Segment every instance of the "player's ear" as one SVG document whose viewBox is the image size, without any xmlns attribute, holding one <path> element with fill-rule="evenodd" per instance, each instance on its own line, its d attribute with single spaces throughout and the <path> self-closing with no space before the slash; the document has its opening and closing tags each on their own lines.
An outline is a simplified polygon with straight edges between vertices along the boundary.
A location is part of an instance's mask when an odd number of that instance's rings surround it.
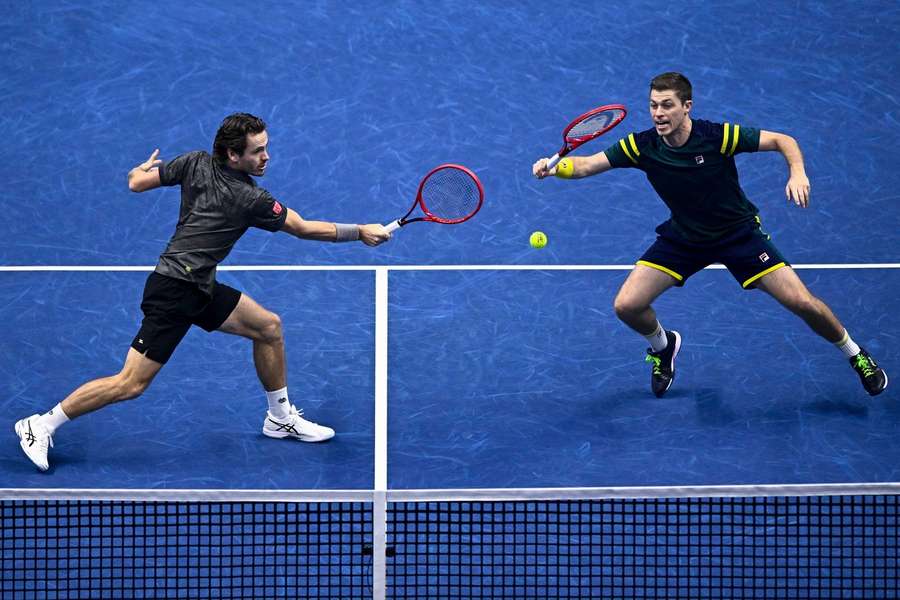
<svg viewBox="0 0 900 600">
<path fill-rule="evenodd" d="M 690 111 L 692 107 L 692 98 L 688 100 L 684 101 L 684 107 L 686 111 L 686 112 L 690 112 Z"/>
</svg>

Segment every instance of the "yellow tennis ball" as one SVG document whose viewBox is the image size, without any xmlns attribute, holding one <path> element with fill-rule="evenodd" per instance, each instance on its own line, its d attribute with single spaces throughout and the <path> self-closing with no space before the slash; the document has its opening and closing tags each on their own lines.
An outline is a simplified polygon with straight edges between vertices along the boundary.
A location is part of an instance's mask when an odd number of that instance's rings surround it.
<svg viewBox="0 0 900 600">
<path fill-rule="evenodd" d="M 531 235 L 529 240 L 532 247 L 536 249 L 544 248 L 548 242 L 548 238 L 543 232 L 539 231 L 534 231 Z"/>
</svg>

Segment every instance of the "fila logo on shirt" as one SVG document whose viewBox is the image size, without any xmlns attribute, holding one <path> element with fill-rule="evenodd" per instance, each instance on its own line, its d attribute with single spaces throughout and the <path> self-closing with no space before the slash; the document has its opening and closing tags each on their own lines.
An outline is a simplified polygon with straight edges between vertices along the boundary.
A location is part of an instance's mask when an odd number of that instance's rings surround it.
<svg viewBox="0 0 900 600">
<path fill-rule="evenodd" d="M 697 165 L 701 165 L 705 163 L 704 158 L 702 155 L 699 155 L 694 157 Z"/>
<path fill-rule="evenodd" d="M 767 262 L 769 259 L 770 258 L 768 254 L 764 252 L 758 257 L 761 262 Z"/>
</svg>

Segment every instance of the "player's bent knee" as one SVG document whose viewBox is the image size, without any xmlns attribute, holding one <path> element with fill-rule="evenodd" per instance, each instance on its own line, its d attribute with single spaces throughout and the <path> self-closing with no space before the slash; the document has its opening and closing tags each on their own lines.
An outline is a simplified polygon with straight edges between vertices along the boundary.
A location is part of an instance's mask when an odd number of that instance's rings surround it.
<svg viewBox="0 0 900 600">
<path fill-rule="evenodd" d="M 135 376 L 120 375 L 117 387 L 117 395 L 119 400 L 128 400 L 136 398 L 144 393 L 151 383 L 152 379 L 133 377 Z"/>
<path fill-rule="evenodd" d="M 819 312 L 820 303 L 817 298 L 808 293 L 806 294 L 798 294 L 794 295 L 788 300 L 787 304 L 793 312 L 803 315 L 811 315 Z"/>
<path fill-rule="evenodd" d="M 613 305 L 614 310 L 618 318 L 622 319 L 626 319 L 630 317 L 641 313 L 646 307 L 630 298 L 619 294 L 615 299 Z"/>
<path fill-rule="evenodd" d="M 267 342 L 278 342 L 282 340 L 282 322 L 280 316 L 275 313 L 268 312 L 266 316 L 265 321 L 260 331 L 262 339 Z"/>
</svg>

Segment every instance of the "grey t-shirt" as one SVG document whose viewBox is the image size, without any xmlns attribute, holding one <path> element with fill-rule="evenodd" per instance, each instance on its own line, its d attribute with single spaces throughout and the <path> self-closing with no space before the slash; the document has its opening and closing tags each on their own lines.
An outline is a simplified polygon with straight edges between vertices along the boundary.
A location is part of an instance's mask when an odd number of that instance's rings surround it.
<svg viewBox="0 0 900 600">
<path fill-rule="evenodd" d="M 287 208 L 254 182 L 250 176 L 220 163 L 204 151 L 185 153 L 159 166 L 160 183 L 165 186 L 181 185 L 181 208 L 176 230 L 160 258 L 155 271 L 162 275 L 195 283 L 204 292 L 211 295 L 215 284 L 216 267 L 229 253 L 237 241 L 250 226 L 276 232 L 284 225 L 287 215 Z"/>
</svg>

